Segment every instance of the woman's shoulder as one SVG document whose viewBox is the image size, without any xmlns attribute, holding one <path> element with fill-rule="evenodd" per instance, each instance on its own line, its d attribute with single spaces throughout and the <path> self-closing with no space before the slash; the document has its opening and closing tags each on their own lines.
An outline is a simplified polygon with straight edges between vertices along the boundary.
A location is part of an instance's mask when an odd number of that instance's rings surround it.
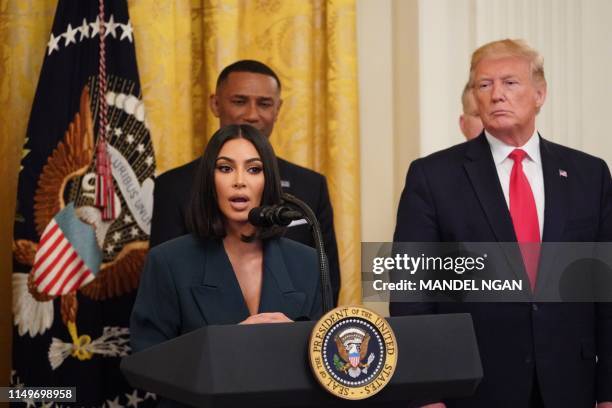
<svg viewBox="0 0 612 408">
<path fill-rule="evenodd" d="M 170 240 L 157 245 L 149 250 L 149 253 L 153 255 L 165 255 L 169 254 L 172 255 L 183 254 L 191 252 L 197 252 L 201 251 L 203 244 L 192 234 L 188 234 Z"/>
<path fill-rule="evenodd" d="M 283 252 L 298 256 L 310 257 L 314 257 L 316 260 L 316 250 L 313 248 L 302 243 L 286 238 L 281 237 L 275 240 Z"/>
<path fill-rule="evenodd" d="M 202 240 L 192 235 L 184 235 L 158 245 L 150 249 L 147 258 L 147 262 L 152 269 L 158 269 L 169 271 L 175 281 L 185 283 L 189 283 L 198 276 L 204 271 L 203 265 L 205 265 L 209 256 L 213 256 L 218 253 L 219 243 L 213 240 L 207 241 Z"/>
<path fill-rule="evenodd" d="M 148 256 L 157 260 L 164 259 L 168 264 L 175 265 L 192 264 L 194 261 L 203 262 L 206 257 L 223 250 L 222 244 L 217 240 L 204 240 L 199 238 L 192 234 L 188 234 L 173 239 L 158 245 L 150 249 Z"/>
<path fill-rule="evenodd" d="M 284 238 L 279 238 L 274 240 L 277 244 L 284 262 L 284 263 L 292 275 L 297 275 L 301 278 L 306 278 L 307 276 L 318 275 L 318 260 L 316 252 L 314 248 L 292 240 Z"/>
</svg>

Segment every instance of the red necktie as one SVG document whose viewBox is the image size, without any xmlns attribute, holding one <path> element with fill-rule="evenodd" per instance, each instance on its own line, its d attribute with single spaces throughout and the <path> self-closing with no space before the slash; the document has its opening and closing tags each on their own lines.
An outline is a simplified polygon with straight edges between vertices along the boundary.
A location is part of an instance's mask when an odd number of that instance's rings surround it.
<svg viewBox="0 0 612 408">
<path fill-rule="evenodd" d="M 526 156 L 526 152 L 520 149 L 516 149 L 508 155 L 514 162 L 510 177 L 510 190 L 509 194 L 510 208 L 510 212 L 513 223 L 516 236 L 523 259 L 525 267 L 532 289 L 535 288 L 539 260 L 540 238 L 540 234 L 538 218 L 535 200 L 528 180 L 523 171 L 522 161 Z"/>
</svg>

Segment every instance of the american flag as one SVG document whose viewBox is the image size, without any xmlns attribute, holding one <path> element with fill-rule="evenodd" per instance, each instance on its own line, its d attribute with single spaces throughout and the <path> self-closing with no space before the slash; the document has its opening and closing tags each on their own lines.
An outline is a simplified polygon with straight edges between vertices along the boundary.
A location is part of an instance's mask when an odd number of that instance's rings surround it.
<svg viewBox="0 0 612 408">
<path fill-rule="evenodd" d="M 91 228 L 74 216 L 74 207 L 72 202 L 59 212 L 47 226 L 42 234 L 38 251 L 36 253 L 33 269 L 34 284 L 38 292 L 50 295 L 63 295 L 76 290 L 92 281 L 98 271 L 102 256 L 95 243 L 95 236 Z"/>
</svg>

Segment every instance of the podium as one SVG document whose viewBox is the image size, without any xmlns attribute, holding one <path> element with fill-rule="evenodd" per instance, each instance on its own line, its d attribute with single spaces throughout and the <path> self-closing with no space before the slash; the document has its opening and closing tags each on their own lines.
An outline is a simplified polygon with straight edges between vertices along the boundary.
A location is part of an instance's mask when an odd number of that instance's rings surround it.
<svg viewBox="0 0 612 408">
<path fill-rule="evenodd" d="M 208 326 L 124 358 L 121 364 L 121 369 L 131 386 L 155 393 L 162 397 L 197 407 L 245 407 L 354 406 L 369 406 L 384 405 L 409 407 L 409 401 L 421 401 L 468 396 L 474 392 L 482 377 L 482 369 L 471 318 L 468 314 L 449 314 L 396 317 L 387 319 L 395 333 L 398 350 L 398 363 L 390 383 L 381 391 L 372 397 L 362 401 L 346 401 L 329 394 L 316 382 L 308 362 L 308 341 L 314 322 L 300 322 L 279 324 Z"/>
</svg>

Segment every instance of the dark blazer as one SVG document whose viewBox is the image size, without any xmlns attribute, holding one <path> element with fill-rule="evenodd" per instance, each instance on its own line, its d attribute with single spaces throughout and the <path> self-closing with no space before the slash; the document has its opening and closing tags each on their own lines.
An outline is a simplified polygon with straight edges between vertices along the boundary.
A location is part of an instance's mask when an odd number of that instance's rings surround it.
<svg viewBox="0 0 612 408">
<path fill-rule="evenodd" d="M 279 171 L 283 185 L 283 191 L 292 194 L 310 206 L 316 215 L 321 227 L 327 257 L 329 264 L 331 282 L 334 295 L 334 303 L 337 303 L 340 285 L 340 276 L 338 252 L 333 222 L 333 213 L 325 177 L 321 174 L 278 158 Z M 153 215 L 151 225 L 150 246 L 153 247 L 161 243 L 188 233 L 185 220 L 185 213 L 188 203 L 199 160 L 199 158 L 187 164 L 171 170 L 159 176 L 155 181 Z M 314 247 L 314 243 L 309 227 L 304 224 L 288 228 L 285 237 L 302 243 L 309 246 Z"/>
<path fill-rule="evenodd" d="M 527 408 L 531 389 L 536 375 L 545 406 L 559 408 L 593 408 L 595 401 L 612 401 L 612 304 L 582 303 L 443 303 L 431 304 L 391 303 L 390 310 L 392 315 L 469 312 L 473 318 L 485 376 L 473 397 L 461 400 L 445 401 L 449 407 Z M 487 140 L 483 133 L 478 138 L 414 161 L 409 168 L 398 211 L 394 242 L 516 242 L 515 233 Z M 602 160 L 540 138 L 545 194 L 545 212 L 543 240 L 553 242 L 612 241 L 612 190 L 609 170 Z M 567 173 L 567 177 L 560 176 L 560 169 Z"/>
<path fill-rule="evenodd" d="M 131 317 L 130 327 L 132 349 L 136 352 L 208 325 L 235 324 L 244 320 L 250 315 L 228 257 L 220 240 L 200 241 L 191 235 L 186 235 L 152 248 L 148 255 Z M 259 312 L 282 312 L 293 320 L 305 317 L 312 319 L 319 318 L 322 310 L 317 259 L 314 249 L 290 240 L 282 238 L 264 241 L 263 278 Z"/>
</svg>

